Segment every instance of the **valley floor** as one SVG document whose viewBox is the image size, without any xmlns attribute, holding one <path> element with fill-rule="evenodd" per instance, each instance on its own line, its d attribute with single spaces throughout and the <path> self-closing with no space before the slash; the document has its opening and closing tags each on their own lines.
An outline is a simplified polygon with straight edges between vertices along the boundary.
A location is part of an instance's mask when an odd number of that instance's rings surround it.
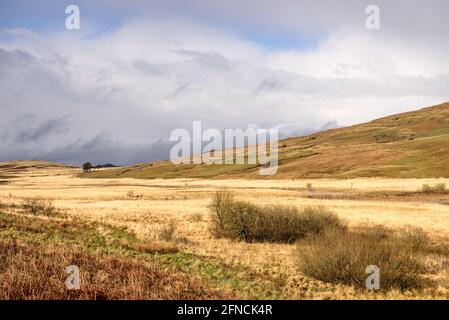
<svg viewBox="0 0 449 320">
<path fill-rule="evenodd" d="M 208 290 L 227 293 L 243 298 L 310 299 L 394 299 L 398 298 L 425 299 L 449 299 L 449 257 L 438 257 L 428 263 L 432 265 L 431 278 L 437 281 L 437 286 L 417 291 L 403 292 L 398 291 L 376 292 L 360 291 L 349 286 L 324 283 L 302 275 L 296 268 L 296 246 L 287 244 L 247 243 L 213 238 L 209 231 L 208 206 L 215 191 L 224 188 L 234 191 L 237 198 L 260 204 L 281 204 L 299 207 L 314 206 L 323 206 L 330 209 L 351 225 L 370 224 L 381 224 L 388 227 L 397 228 L 408 225 L 420 227 L 432 237 L 433 241 L 445 243 L 449 237 L 449 195 L 422 194 L 419 190 L 423 184 L 449 183 L 449 179 L 383 179 L 373 178 L 334 180 L 220 180 L 182 179 L 167 180 L 109 179 L 83 179 L 75 176 L 79 169 L 62 168 L 34 169 L 12 172 L 0 172 L 0 202 L 4 207 L 1 211 L 15 214 L 15 209 L 24 199 L 35 197 L 52 200 L 55 207 L 66 215 L 70 221 L 94 222 L 126 230 L 140 243 L 161 243 L 161 232 L 171 224 L 175 229 L 173 239 L 165 241 L 178 248 L 180 252 L 166 252 L 142 255 L 139 259 L 148 260 L 164 269 L 197 277 L 208 286 Z M 13 228 L 9 224 L 4 224 L 2 228 Z M 4 236 L 9 235 L 2 230 Z"/>
</svg>

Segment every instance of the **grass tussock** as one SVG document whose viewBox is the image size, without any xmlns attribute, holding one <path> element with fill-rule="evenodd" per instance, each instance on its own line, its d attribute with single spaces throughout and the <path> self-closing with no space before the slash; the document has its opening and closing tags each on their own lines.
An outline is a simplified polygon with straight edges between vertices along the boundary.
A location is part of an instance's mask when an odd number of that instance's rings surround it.
<svg viewBox="0 0 449 320">
<path fill-rule="evenodd" d="M 238 201 L 235 200 L 232 193 L 225 191 L 219 191 L 214 195 L 212 203 L 210 206 L 211 220 L 211 232 L 216 237 L 222 237 L 249 242 L 273 242 L 292 243 L 309 235 L 322 233 L 326 228 L 345 229 L 344 223 L 332 212 L 322 207 L 312 208 L 306 208 L 302 210 L 292 207 L 275 205 L 269 206 L 257 206 L 248 202 Z"/>
<path fill-rule="evenodd" d="M 36 299 L 55 300 L 78 299 L 208 299 L 214 299 L 226 298 L 221 293 L 208 291 L 199 280 L 182 273 L 175 273 L 163 270 L 156 266 L 136 259 L 112 255 L 106 256 L 92 254 L 78 249 L 56 246 L 48 246 L 32 243 L 18 244 L 14 242 L 0 242 L 0 299 Z M 71 265 L 76 265 L 80 271 L 80 290 L 68 290 L 65 286 L 65 281 L 68 276 L 64 269 Z"/>
<path fill-rule="evenodd" d="M 368 276 L 366 272 L 367 267 L 371 265 L 377 266 L 380 270 L 380 290 L 398 289 L 402 290 L 422 287 L 425 282 L 423 276 L 426 270 L 424 260 L 428 242 L 427 236 L 420 229 L 410 228 L 397 233 L 380 226 L 375 227 L 365 227 L 352 230 L 332 229 L 318 236 L 312 236 L 297 245 L 299 257 L 298 262 L 300 271 L 306 275 L 325 282 L 347 284 L 362 289 L 366 289 L 366 280 Z"/>
<path fill-rule="evenodd" d="M 159 239 L 163 241 L 171 242 L 176 240 L 176 237 L 177 225 L 175 220 L 171 219 L 167 223 L 163 225 L 159 231 Z"/>
<path fill-rule="evenodd" d="M 191 215 L 190 216 L 190 221 L 195 222 L 201 222 L 203 219 L 203 214 L 201 213 L 195 213 Z"/>
<path fill-rule="evenodd" d="M 158 232 L 158 236 L 159 240 L 166 242 L 183 243 L 187 243 L 190 241 L 184 236 L 179 234 L 177 230 L 178 230 L 178 224 L 176 220 L 175 219 L 171 219 L 163 225 L 159 230 Z"/>
</svg>

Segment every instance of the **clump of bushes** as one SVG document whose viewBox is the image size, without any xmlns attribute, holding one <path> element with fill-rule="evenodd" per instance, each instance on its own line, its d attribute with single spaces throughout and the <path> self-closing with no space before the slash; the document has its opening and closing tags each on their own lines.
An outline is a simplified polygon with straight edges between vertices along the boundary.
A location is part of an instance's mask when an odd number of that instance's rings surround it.
<svg viewBox="0 0 449 320">
<path fill-rule="evenodd" d="M 54 216 L 58 215 L 58 213 L 51 200 L 46 199 L 34 198 L 27 198 L 22 201 L 22 202 L 20 206 L 23 211 L 27 213 L 30 213 L 34 215 Z"/>
<path fill-rule="evenodd" d="M 292 243 L 309 235 L 321 234 L 326 228 L 345 229 L 345 225 L 335 214 L 328 210 L 320 207 L 314 208 L 306 208 L 302 210 L 292 207 L 276 205 L 268 206 L 258 206 L 247 202 L 235 200 L 233 194 L 227 191 L 219 191 L 214 195 L 212 203 L 210 206 L 211 220 L 211 232 L 216 237 L 222 237 L 249 242 L 273 242 Z"/>
<path fill-rule="evenodd" d="M 445 193 L 447 192 L 446 185 L 445 183 L 438 183 L 433 186 L 431 186 L 427 184 L 423 184 L 421 190 L 424 193 Z"/>
<path fill-rule="evenodd" d="M 351 285 L 365 290 L 367 277 L 366 268 L 371 265 L 377 266 L 380 270 L 380 289 L 384 290 L 393 289 L 406 289 L 422 287 L 424 280 L 422 276 L 425 271 L 424 255 L 428 239 L 426 235 L 419 229 L 410 228 L 397 233 L 379 226 L 375 227 L 360 228 L 350 231 L 342 229 L 330 229 L 318 236 L 309 237 L 298 244 L 299 268 L 302 273 L 313 278 L 327 282 Z"/>
</svg>

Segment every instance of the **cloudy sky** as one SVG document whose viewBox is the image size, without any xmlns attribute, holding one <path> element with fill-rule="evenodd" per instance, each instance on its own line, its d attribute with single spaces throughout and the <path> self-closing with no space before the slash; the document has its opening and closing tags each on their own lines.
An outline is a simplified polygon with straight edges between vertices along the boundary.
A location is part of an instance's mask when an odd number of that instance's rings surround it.
<svg viewBox="0 0 449 320">
<path fill-rule="evenodd" d="M 178 128 L 192 129 L 192 121 L 201 120 L 204 128 L 278 127 L 283 136 L 299 135 L 322 129 L 367 121 L 383 116 L 449 101 L 449 37 L 449 1 L 361 0 L 334 1 L 330 0 L 196 0 L 122 1 L 0 0 L 0 160 L 23 159 L 41 159 L 77 164 L 85 162 L 127 164 L 169 158 L 169 133 Z M 80 9 L 81 21 L 80 30 L 66 30 L 66 6 L 75 3 Z M 380 30 L 367 30 L 365 8 L 371 4 L 380 7 Z"/>
</svg>

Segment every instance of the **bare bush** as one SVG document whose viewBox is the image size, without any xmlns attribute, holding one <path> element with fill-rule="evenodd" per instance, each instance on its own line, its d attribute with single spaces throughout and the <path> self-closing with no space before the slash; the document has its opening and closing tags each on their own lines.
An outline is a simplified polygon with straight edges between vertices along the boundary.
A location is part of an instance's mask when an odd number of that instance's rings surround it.
<svg viewBox="0 0 449 320">
<path fill-rule="evenodd" d="M 30 213 L 34 215 L 55 216 L 58 214 L 58 213 L 51 200 L 46 199 L 34 198 L 27 198 L 22 201 L 22 202 L 20 206 L 22 210 L 28 213 Z"/>
<path fill-rule="evenodd" d="M 435 192 L 440 193 L 445 193 L 446 191 L 446 184 L 444 183 L 437 183 L 434 188 L 435 190 Z"/>
<path fill-rule="evenodd" d="M 230 191 L 222 190 L 215 193 L 213 197 L 211 205 L 209 207 L 210 212 L 212 221 L 211 226 L 211 232 L 215 237 L 219 237 L 224 236 L 225 226 L 230 215 L 234 204 L 234 196 Z"/>
<path fill-rule="evenodd" d="M 424 237 L 421 231 L 410 229 L 397 235 L 390 230 L 380 227 L 374 228 L 362 228 L 350 231 L 339 229 L 331 229 L 320 235 L 310 237 L 298 244 L 298 262 L 300 271 L 306 275 L 325 282 L 353 285 L 362 289 L 366 288 L 365 282 L 367 277 L 366 268 L 371 265 L 377 266 L 380 270 L 380 285 L 382 290 L 420 288 L 424 283 L 423 275 L 425 271 L 423 251 L 425 243 Z"/>
<path fill-rule="evenodd" d="M 172 219 L 162 226 L 162 227 L 159 231 L 159 239 L 163 241 L 171 242 L 176 240 L 176 233 L 177 227 L 176 220 Z"/>
</svg>

